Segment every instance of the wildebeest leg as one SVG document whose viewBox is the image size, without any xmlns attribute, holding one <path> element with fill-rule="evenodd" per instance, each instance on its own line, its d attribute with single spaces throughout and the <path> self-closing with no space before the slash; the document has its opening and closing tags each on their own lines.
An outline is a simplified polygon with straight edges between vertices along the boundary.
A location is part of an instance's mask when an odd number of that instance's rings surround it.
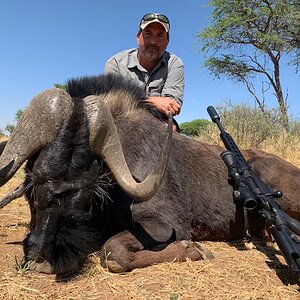
<svg viewBox="0 0 300 300">
<path fill-rule="evenodd" d="M 188 258 L 192 260 L 207 259 L 213 258 L 213 256 L 209 250 L 203 248 L 201 244 L 197 242 L 187 241 L 176 241 L 164 247 L 160 250 L 145 250 L 142 244 L 128 231 L 124 231 L 110 238 L 104 245 L 100 253 L 100 257 L 102 266 L 106 267 L 111 271 L 116 273 L 130 271 L 136 268 L 140 268 L 163 262 L 179 261 L 184 261 Z"/>
</svg>

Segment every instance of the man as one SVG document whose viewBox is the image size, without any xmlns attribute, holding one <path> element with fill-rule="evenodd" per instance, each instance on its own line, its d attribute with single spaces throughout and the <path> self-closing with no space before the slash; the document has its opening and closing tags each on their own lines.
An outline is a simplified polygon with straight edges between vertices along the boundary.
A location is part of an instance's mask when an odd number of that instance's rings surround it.
<svg viewBox="0 0 300 300">
<path fill-rule="evenodd" d="M 167 117 L 169 110 L 174 116 L 179 114 L 183 102 L 184 82 L 184 68 L 182 60 L 175 55 L 166 51 L 167 46 L 169 42 L 169 37 L 170 23 L 167 17 L 162 14 L 152 13 L 148 13 L 141 19 L 137 36 L 137 41 L 138 47 L 120 52 L 112 57 L 106 62 L 105 69 L 105 73 L 113 73 L 121 75 L 131 79 L 144 88 L 148 97 L 146 103 L 153 107 L 164 121 Z M 175 125 L 179 128 L 175 120 L 174 121 Z"/>
</svg>

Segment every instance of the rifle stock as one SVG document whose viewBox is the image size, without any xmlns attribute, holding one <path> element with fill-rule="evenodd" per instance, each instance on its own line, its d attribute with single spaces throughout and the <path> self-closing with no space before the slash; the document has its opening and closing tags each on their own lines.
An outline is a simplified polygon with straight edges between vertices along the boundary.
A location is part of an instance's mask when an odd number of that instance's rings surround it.
<svg viewBox="0 0 300 300">
<path fill-rule="evenodd" d="M 286 262 L 291 270 L 296 272 L 300 272 L 300 222 L 287 215 L 281 208 L 276 199 L 282 196 L 281 191 L 273 191 L 254 171 L 244 158 L 241 152 L 231 136 L 225 130 L 222 125 L 218 114 L 213 106 L 209 106 L 207 110 L 212 121 L 217 124 L 220 131 L 220 136 L 224 145 L 227 150 L 221 153 L 221 157 L 228 169 L 229 184 L 234 188 L 234 197 L 236 201 L 240 201 L 247 210 L 252 210 L 258 207 L 258 211 L 266 219 L 266 225 L 269 229 L 281 252 Z"/>
</svg>

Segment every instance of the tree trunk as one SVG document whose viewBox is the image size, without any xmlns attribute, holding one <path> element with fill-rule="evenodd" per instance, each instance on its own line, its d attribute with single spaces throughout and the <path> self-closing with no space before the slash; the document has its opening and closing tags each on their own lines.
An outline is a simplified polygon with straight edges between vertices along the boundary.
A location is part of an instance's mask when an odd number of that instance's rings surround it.
<svg viewBox="0 0 300 300">
<path fill-rule="evenodd" d="M 280 80 L 280 76 L 279 59 L 274 62 L 274 75 L 275 83 L 274 88 L 276 95 L 277 101 L 279 105 L 282 117 L 282 121 L 283 125 L 287 132 L 289 129 L 289 118 L 285 101 L 284 100 L 281 84 Z"/>
</svg>

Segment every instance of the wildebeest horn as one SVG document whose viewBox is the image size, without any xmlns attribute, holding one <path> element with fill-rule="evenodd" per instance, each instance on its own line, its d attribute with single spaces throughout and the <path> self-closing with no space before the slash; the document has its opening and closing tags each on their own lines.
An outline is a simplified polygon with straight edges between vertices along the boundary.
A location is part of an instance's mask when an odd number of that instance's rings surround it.
<svg viewBox="0 0 300 300">
<path fill-rule="evenodd" d="M 167 131 L 167 137 L 158 163 L 156 169 L 152 172 L 141 182 L 136 182 L 132 176 L 125 159 L 114 120 L 109 109 L 106 106 L 101 96 L 89 96 L 84 99 L 86 106 L 89 123 L 90 137 L 90 142 L 95 152 L 102 157 L 112 172 L 115 178 L 124 191 L 134 199 L 139 202 L 149 200 L 157 191 L 163 178 L 168 162 L 171 150 L 172 134 L 172 119 L 170 115 Z"/>
<path fill-rule="evenodd" d="M 57 134 L 64 120 L 70 115 L 73 103 L 69 94 L 61 89 L 52 88 L 39 94 L 33 98 L 28 107 L 23 113 L 20 119 L 12 133 L 10 138 L 6 145 L 0 158 L 0 186 L 6 183 L 16 172 L 27 159 L 51 141 Z"/>
</svg>

